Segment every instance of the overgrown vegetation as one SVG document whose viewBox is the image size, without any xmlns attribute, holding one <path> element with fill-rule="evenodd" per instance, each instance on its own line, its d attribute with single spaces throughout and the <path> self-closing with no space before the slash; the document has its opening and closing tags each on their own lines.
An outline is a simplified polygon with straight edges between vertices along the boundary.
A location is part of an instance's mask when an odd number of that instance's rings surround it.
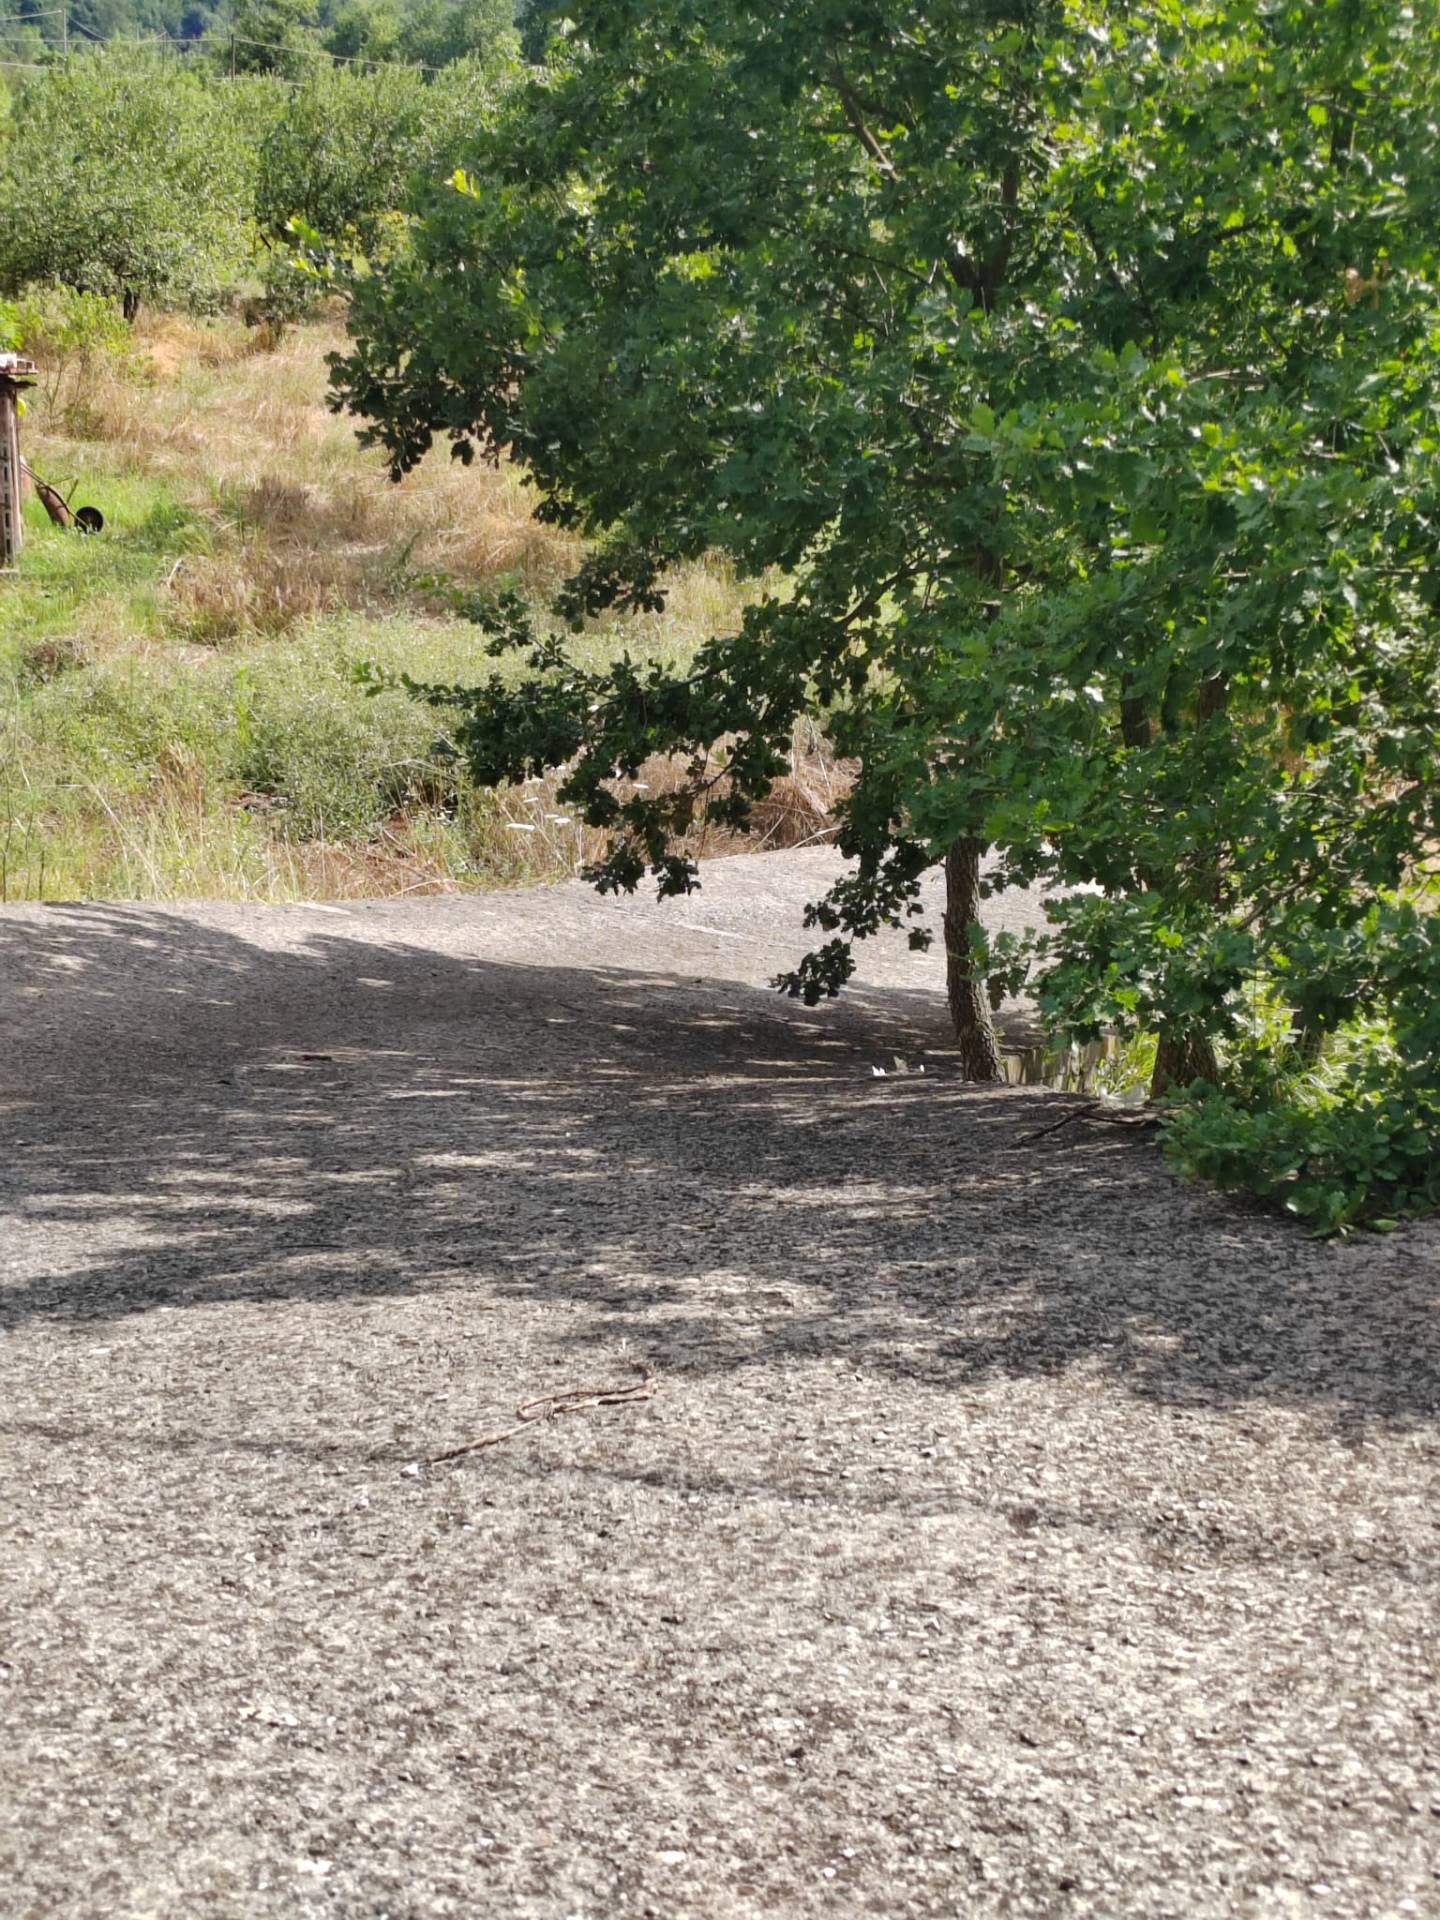
<svg viewBox="0 0 1440 1920">
<path fill-rule="evenodd" d="M 121 42 L 83 48 L 31 71 L 10 69 L 14 97 L 0 123 L 0 183 L 7 211 L 0 229 L 0 296 L 17 297 L 29 287 L 49 285 L 119 299 L 128 319 L 145 303 L 204 314 L 249 291 L 253 317 L 280 327 L 318 298 L 319 282 L 295 267 L 303 231 L 312 250 L 383 257 L 405 238 L 401 214 L 415 183 L 442 178 L 462 161 L 509 71 L 509 41 L 488 58 L 470 54 L 432 72 L 409 66 L 308 62 L 294 80 L 266 71 L 219 74 L 203 59 Z"/>
<path fill-rule="evenodd" d="M 244 90 L 214 87 L 203 73 L 144 51 L 99 50 L 69 60 L 20 89 L 14 107 L 4 174 L 5 220 L 0 226 L 0 290 L 13 293 L 27 284 L 58 280 L 86 293 L 118 296 L 131 315 L 142 299 L 200 308 L 215 304 L 246 252 L 251 168 L 243 127 L 256 104 Z"/>
<path fill-rule="evenodd" d="M 414 182 L 454 171 L 515 57 L 508 7 L 477 0 L 408 10 L 253 8 L 233 23 L 248 52 L 214 59 L 137 45 L 36 46 L 37 69 L 11 68 L 0 123 L 0 347 L 21 347 L 41 363 L 23 434 L 36 473 L 104 509 L 106 536 L 90 543 L 55 528 L 31 498 L 24 571 L 0 590 L 0 899 L 195 893 L 279 897 L 511 882 L 566 874 L 599 850 L 599 839 L 554 804 L 545 780 L 493 794 L 435 760 L 436 722 L 401 694 L 367 698 L 358 672 L 473 674 L 476 635 L 450 601 L 498 582 L 549 592 L 579 560 L 576 540 L 535 525 L 515 474 L 468 475 L 439 460 L 399 491 L 324 406 L 324 356 L 343 344 L 333 315 L 289 331 L 323 299 L 323 281 L 298 267 L 298 228 L 315 256 L 363 254 L 378 263 L 407 243 L 403 209 Z M 726 567 L 684 569 L 672 605 L 623 643 L 640 657 L 683 658 L 711 627 L 733 623 L 744 594 Z M 815 832 L 826 772 L 817 775 L 760 834 Z M 598 665 L 618 646 L 609 623 L 595 623 L 572 651 Z M 384 39 L 394 25 L 382 66 L 354 57 Z M 295 58 L 260 58 L 278 34 Z"/>
<path fill-rule="evenodd" d="M 46 370 L 25 422 L 26 452 L 41 476 L 104 508 L 106 533 L 91 541 L 51 526 L 35 499 L 27 503 L 23 570 L 0 584 L 0 898 L 11 901 L 99 896 L 299 898 L 516 883 L 571 874 L 601 843 L 556 804 L 547 781 L 492 794 L 435 761 L 436 719 L 401 693 L 367 698 L 358 668 L 469 679 L 479 670 L 476 630 L 417 579 L 442 575 L 473 593 L 499 581 L 547 592 L 578 562 L 577 542 L 533 523 L 527 492 L 512 472 L 466 472 L 438 458 L 397 489 L 324 404 L 325 355 L 342 341 L 333 324 L 300 326 L 268 352 L 237 316 L 201 323 L 170 317 L 125 326 L 113 301 L 56 293 L 23 304 L 18 318 Z M 670 606 L 634 633 L 600 621 L 574 640 L 575 657 L 598 667 L 623 643 L 638 659 L 685 659 L 701 636 L 736 619 L 745 591 L 723 567 L 695 566 L 678 575 Z M 812 771 L 792 793 L 793 817 L 773 817 L 747 844 L 816 832 L 828 768 L 812 754 Z"/>
</svg>

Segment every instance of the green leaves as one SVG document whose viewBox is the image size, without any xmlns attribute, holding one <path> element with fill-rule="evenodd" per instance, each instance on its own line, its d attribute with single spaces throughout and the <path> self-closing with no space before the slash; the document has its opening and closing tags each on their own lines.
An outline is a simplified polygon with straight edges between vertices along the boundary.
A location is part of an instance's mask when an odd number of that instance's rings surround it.
<svg viewBox="0 0 1440 1920">
<path fill-rule="evenodd" d="M 519 740 L 532 757 L 564 746 L 571 793 L 619 836 L 605 884 L 680 884 L 664 813 L 615 795 L 615 773 L 644 751 L 732 754 L 734 818 L 765 787 L 802 706 L 815 703 L 857 778 L 840 829 L 854 868 L 815 913 L 829 939 L 784 985 L 810 999 L 844 983 L 853 939 L 906 918 L 918 873 L 958 837 L 991 843 L 998 884 L 1039 881 L 1066 895 L 1045 938 L 1017 957 L 1057 1030 L 1160 1028 L 1218 1066 L 1244 1112 L 1279 1099 L 1245 1009 L 1261 994 L 1341 1048 L 1357 1006 L 1401 1029 L 1415 990 L 1387 959 L 1400 923 L 1375 919 L 1434 855 L 1440 658 L 1433 559 L 1440 435 L 1440 159 L 1431 104 L 1440 56 L 1436 0 L 1396 13 L 1379 1 L 1112 8 L 1093 0 L 857 9 L 846 0 L 661 0 L 643 6 L 571 0 L 564 48 L 513 97 L 467 163 L 474 184 L 429 195 L 406 257 L 354 287 L 354 346 L 336 366 L 336 389 L 402 473 L 439 437 L 464 458 L 508 448 L 535 483 L 541 516 L 592 537 L 593 553 L 556 601 L 565 620 L 658 603 L 669 565 L 714 548 L 747 574 L 787 579 L 681 677 L 653 685 L 622 668 L 577 691 L 553 661 L 537 671 L 528 714 L 487 696 L 471 709 L 477 765 Z"/>
<path fill-rule="evenodd" d="M 259 142 L 254 215 L 262 239 L 277 249 L 289 247 L 292 222 L 298 218 L 331 250 L 344 254 L 381 255 L 402 245 L 407 235 L 400 216 L 414 181 L 439 181 L 449 167 L 451 187 L 474 194 L 479 188 L 455 163 L 466 151 L 479 122 L 491 105 L 491 88 L 479 69 L 463 64 L 429 82 L 417 71 L 400 67 L 332 67 L 311 61 Z"/>
</svg>

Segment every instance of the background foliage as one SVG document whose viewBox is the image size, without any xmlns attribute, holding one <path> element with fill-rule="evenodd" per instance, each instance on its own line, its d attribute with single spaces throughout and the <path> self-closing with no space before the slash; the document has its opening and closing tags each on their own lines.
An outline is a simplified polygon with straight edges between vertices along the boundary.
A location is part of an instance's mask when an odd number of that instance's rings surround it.
<svg viewBox="0 0 1440 1920">
<path fill-rule="evenodd" d="M 0 19 L 0 60 L 41 61 L 67 47 L 124 39 L 163 39 L 182 49 L 201 49 L 223 71 L 285 71 L 293 78 L 319 55 L 440 67 L 456 59 L 478 56 L 491 63 L 507 57 L 514 43 L 515 14 L 509 0 L 233 0 L 72 0 L 63 8 L 56 0 L 9 0 Z"/>
<path fill-rule="evenodd" d="M 37 76 L 20 90 L 14 106 L 3 178 L 6 218 L 0 225 L 0 285 L 11 291 L 31 281 L 60 280 L 79 291 L 203 307 L 215 303 L 247 252 L 252 167 L 248 126 L 259 103 L 245 91 L 217 88 L 200 70 L 178 65 L 145 48 L 94 50 Z"/>
<path fill-rule="evenodd" d="M 291 273 L 296 221 L 320 250 L 362 254 L 403 244 L 401 213 L 416 182 L 454 171 L 512 68 L 517 47 L 507 0 L 434 0 L 413 10 L 356 9 L 323 17 L 287 0 L 250 0 L 250 10 L 226 19 L 224 36 L 190 43 L 118 38 L 101 45 L 79 37 L 57 53 L 58 15 L 11 17 L 16 31 L 51 35 L 14 48 L 15 61 L 0 60 L 0 184 L 8 215 L 0 227 L 0 290 L 12 296 L 27 284 L 50 282 L 90 295 L 121 297 L 130 315 L 142 300 L 198 312 L 263 284 L 271 319 L 292 315 L 317 288 Z"/>
</svg>

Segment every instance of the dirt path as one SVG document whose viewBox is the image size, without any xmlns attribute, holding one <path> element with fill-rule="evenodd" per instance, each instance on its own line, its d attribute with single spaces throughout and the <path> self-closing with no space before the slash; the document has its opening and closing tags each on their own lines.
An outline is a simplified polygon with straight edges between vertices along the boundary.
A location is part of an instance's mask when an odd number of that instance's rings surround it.
<svg viewBox="0 0 1440 1920">
<path fill-rule="evenodd" d="M 1437 1685 L 1440 1241 L 1434 1228 L 1332 1250 L 1176 1181 L 1141 1140 L 1083 1123 L 1027 1146 L 1054 1097 L 968 1091 L 945 1056 L 935 961 L 887 948 L 843 1004 L 808 1014 L 762 988 L 802 947 L 795 908 L 824 884 L 825 854 L 717 864 L 701 897 L 662 914 L 577 890 L 324 908 L 73 907 L 0 912 L 0 1914 L 7 1920 L 570 1920 L 570 1916 L 1383 1916 L 1440 1914 L 1440 1689 Z M 508 1423 L 516 1402 L 572 1388 L 635 1382 L 644 1368 L 654 1397 L 540 1422 L 491 1450 L 435 1467 L 427 1457 Z M 924 1077 L 870 1071 L 929 1049 Z"/>
</svg>

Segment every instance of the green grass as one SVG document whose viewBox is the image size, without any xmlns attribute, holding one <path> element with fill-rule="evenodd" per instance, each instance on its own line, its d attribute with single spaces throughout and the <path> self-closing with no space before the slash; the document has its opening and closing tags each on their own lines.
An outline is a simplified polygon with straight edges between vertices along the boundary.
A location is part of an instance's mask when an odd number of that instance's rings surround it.
<svg viewBox="0 0 1440 1920">
<path fill-rule="evenodd" d="M 104 494 L 107 529 L 100 537 L 87 538 L 55 529 L 34 499 L 25 504 L 26 540 L 20 569 L 0 586 L 0 656 L 13 671 L 32 642 L 56 635 L 109 639 L 115 636 L 156 635 L 162 630 L 156 592 L 169 561 L 185 550 L 201 550 L 209 544 L 207 531 L 163 483 L 137 476 L 108 475 L 88 492 Z M 75 501 L 84 504 L 84 489 Z"/>
</svg>

